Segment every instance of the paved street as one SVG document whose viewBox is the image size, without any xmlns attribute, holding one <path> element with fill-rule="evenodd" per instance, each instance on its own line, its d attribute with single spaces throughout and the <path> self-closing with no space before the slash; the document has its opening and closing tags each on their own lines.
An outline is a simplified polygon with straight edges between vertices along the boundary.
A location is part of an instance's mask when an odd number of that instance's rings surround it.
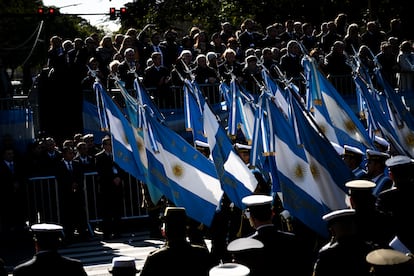
<svg viewBox="0 0 414 276">
<path fill-rule="evenodd" d="M 136 265 L 138 269 L 141 268 L 148 253 L 163 244 L 163 241 L 155 239 L 151 239 L 148 232 L 138 232 L 136 233 L 131 233 L 123 234 L 121 238 L 112 240 L 107 242 L 100 240 L 95 240 L 71 245 L 61 250 L 63 255 L 81 260 L 84 265 L 88 275 L 100 276 L 101 275 L 110 275 L 108 269 L 111 265 L 111 261 L 113 257 L 122 255 L 132 257 L 136 259 Z"/>
<path fill-rule="evenodd" d="M 112 258 L 118 256 L 129 256 L 136 259 L 136 265 L 139 270 L 142 267 L 148 253 L 157 248 L 163 244 L 163 240 L 150 238 L 149 231 L 144 229 L 136 232 L 127 232 L 122 234 L 120 238 L 108 241 L 103 241 L 99 234 L 89 241 L 76 243 L 66 246 L 60 250 L 62 255 L 74 258 L 81 260 L 84 265 L 85 269 L 89 275 L 98 276 L 107 276 L 111 275 L 108 271 L 111 265 Z M 27 246 L 31 243 L 26 243 L 26 246 L 12 246 L 6 250 L 0 250 L 1 256 L 6 262 L 6 266 L 10 272 L 14 265 L 31 257 L 33 253 L 33 249 Z M 209 240 L 206 244 L 210 245 Z"/>
<path fill-rule="evenodd" d="M 136 258 L 136 264 L 137 268 L 141 268 L 148 253 L 163 244 L 163 241 L 159 239 L 151 239 L 148 231 L 141 231 L 139 232 L 131 232 L 122 234 L 120 238 L 107 241 L 103 241 L 99 235 L 88 241 L 84 242 L 79 242 L 68 245 L 59 250 L 62 255 L 74 258 L 81 260 L 88 274 L 96 276 L 101 275 L 112 275 L 107 271 L 111 264 L 112 257 L 123 255 Z M 19 244 L 13 247 L 7 248 L 2 248 L 0 257 L 5 260 L 7 269 L 11 272 L 13 266 L 32 257 L 33 249 L 29 247 L 30 243 L 26 241 L 25 245 Z"/>
</svg>

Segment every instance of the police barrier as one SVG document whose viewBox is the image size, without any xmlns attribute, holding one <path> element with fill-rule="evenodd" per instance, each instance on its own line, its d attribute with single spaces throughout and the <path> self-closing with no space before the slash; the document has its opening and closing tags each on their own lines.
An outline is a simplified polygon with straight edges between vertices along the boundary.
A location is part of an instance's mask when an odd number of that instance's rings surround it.
<svg viewBox="0 0 414 276">
<path fill-rule="evenodd" d="M 26 191 L 28 214 L 28 221 L 29 225 L 41 222 L 48 222 L 61 223 L 61 212 L 59 196 L 59 188 L 55 176 L 44 176 L 29 178 Z M 147 211 L 145 207 L 142 207 L 143 198 L 142 189 L 142 183 L 130 175 L 123 183 L 124 192 L 122 220 L 135 219 L 147 216 Z M 90 224 L 95 224 L 101 221 L 101 209 L 102 209 L 96 172 L 91 172 L 84 175 L 84 193 L 87 218 Z"/>
<path fill-rule="evenodd" d="M 60 215 L 59 192 L 57 182 L 55 176 L 44 176 L 38 177 L 29 178 L 28 183 L 26 187 L 26 193 L 28 213 L 28 221 L 30 225 L 34 223 L 45 222 L 54 222 L 59 223 L 61 219 Z"/>
</svg>

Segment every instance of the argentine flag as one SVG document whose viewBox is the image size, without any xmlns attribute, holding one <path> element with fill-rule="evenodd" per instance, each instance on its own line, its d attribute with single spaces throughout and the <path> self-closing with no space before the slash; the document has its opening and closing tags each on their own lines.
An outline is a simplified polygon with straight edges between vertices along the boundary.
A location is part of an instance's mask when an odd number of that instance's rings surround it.
<svg viewBox="0 0 414 276">
<path fill-rule="evenodd" d="M 208 226 L 210 226 L 215 213 L 223 194 L 219 180 L 213 163 L 175 132 L 158 122 L 155 118 L 145 111 L 144 131 L 144 138 L 148 161 L 148 174 L 150 182 L 156 186 L 176 206 L 187 208 L 186 209 L 188 216 Z"/>
<path fill-rule="evenodd" d="M 139 152 L 139 144 L 143 145 L 143 141 L 133 129 L 131 125 L 124 115 L 119 109 L 103 88 L 101 84 L 96 82 L 94 86 L 95 91 L 101 95 L 109 125 L 110 133 L 112 137 L 113 151 L 114 161 L 124 170 L 139 180 L 145 181 L 146 176 L 145 167 L 141 164 L 141 158 L 138 156 Z M 138 159 L 140 163 L 136 163 Z"/>
<path fill-rule="evenodd" d="M 303 64 L 306 76 L 308 93 L 307 94 L 307 110 L 312 113 L 315 121 L 328 139 L 333 142 L 342 146 L 346 144 L 363 149 L 373 148 L 373 143 L 364 127 L 352 110 L 330 82 L 316 67 L 315 61 L 310 57 L 303 58 Z"/>
<path fill-rule="evenodd" d="M 298 133 L 302 144 L 298 145 L 295 130 L 290 122 L 271 100 L 267 99 L 266 107 L 274 126 L 276 149 L 276 160 L 279 184 L 283 197 L 283 205 L 291 214 L 317 233 L 324 237 L 329 235 L 325 222 L 322 220 L 322 216 L 331 211 L 347 207 L 346 201 L 347 195 L 345 183 L 353 178 L 352 173 L 339 156 L 331 144 L 318 133 L 310 124 L 297 101 L 292 100 L 292 108 L 295 115 Z"/>
<path fill-rule="evenodd" d="M 244 209 L 242 198 L 252 194 L 257 185 L 257 181 L 254 175 L 233 149 L 231 142 L 222 126 L 219 123 L 216 117 L 207 104 L 205 104 L 203 109 L 204 129 L 207 136 L 208 142 L 217 172 L 219 178 L 221 182 L 223 190 L 233 203 L 239 208 Z"/>
</svg>

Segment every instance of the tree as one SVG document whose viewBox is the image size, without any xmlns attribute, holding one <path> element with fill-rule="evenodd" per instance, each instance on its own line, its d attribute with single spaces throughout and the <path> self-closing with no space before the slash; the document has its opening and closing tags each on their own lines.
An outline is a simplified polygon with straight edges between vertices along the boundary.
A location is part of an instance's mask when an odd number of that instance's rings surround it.
<svg viewBox="0 0 414 276">
<path fill-rule="evenodd" d="M 12 69 L 12 79 L 16 68 L 25 67 L 23 72 L 27 74 L 31 71 L 40 69 L 46 62 L 47 52 L 49 45 L 49 38 L 56 34 L 65 39 L 72 39 L 76 37 L 84 38 L 93 32 L 100 32 L 97 28 L 89 25 L 85 20 L 78 16 L 66 15 L 60 14 L 59 9 L 55 9 L 53 16 L 47 12 L 42 15 L 38 14 L 38 8 L 43 6 L 41 1 L 11 0 L 2 0 L 0 4 L 0 36 L 7 39 L 0 40 L 0 56 L 6 68 Z M 30 75 L 22 79 L 31 79 Z M 50 7 L 45 7 L 46 12 Z"/>
<path fill-rule="evenodd" d="M 228 21 L 238 28 L 245 18 L 253 18 L 264 30 L 268 25 L 278 22 L 283 22 L 289 18 L 304 22 L 308 22 L 318 27 L 324 21 L 334 20 L 337 14 L 343 12 L 348 15 L 349 22 L 359 23 L 363 27 L 365 20 L 378 20 L 386 28 L 390 19 L 394 17 L 400 17 L 407 27 L 413 20 L 409 9 L 404 8 L 403 0 L 356 1 L 348 0 L 343 1 L 335 0 L 322 0 L 318 2 L 303 0 L 258 1 L 254 0 L 223 0 L 219 1 L 199 0 L 137 0 L 127 6 L 132 15 L 130 20 L 122 22 L 122 28 L 144 26 L 149 23 L 154 23 L 163 31 L 173 26 L 180 34 L 186 34 L 192 26 L 197 26 L 211 33 L 219 30 L 221 22 Z M 371 9 L 367 14 L 368 5 Z"/>
</svg>

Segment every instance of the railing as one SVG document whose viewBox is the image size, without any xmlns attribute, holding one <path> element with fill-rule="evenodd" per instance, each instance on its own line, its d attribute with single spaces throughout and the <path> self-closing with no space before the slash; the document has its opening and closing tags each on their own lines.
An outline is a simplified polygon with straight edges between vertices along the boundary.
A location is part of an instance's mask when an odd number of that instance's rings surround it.
<svg viewBox="0 0 414 276">
<path fill-rule="evenodd" d="M 17 95 L 15 96 L 3 98 L 0 98 L 0 110 L 22 109 L 28 108 L 29 106 L 28 96 L 24 95 Z"/>
<path fill-rule="evenodd" d="M 29 224 L 41 222 L 50 222 L 61 223 L 61 216 L 60 201 L 57 181 L 55 176 L 45 176 L 43 177 L 37 177 L 29 178 L 26 192 Z M 123 182 L 124 193 L 123 202 L 123 208 L 122 219 L 133 219 L 147 216 L 146 208 L 141 207 L 143 199 L 141 194 L 143 184 L 130 175 L 127 180 Z M 90 224 L 96 223 L 102 221 L 101 212 L 101 202 L 96 172 L 92 172 L 84 174 L 84 195 L 87 218 Z"/>
<path fill-rule="evenodd" d="M 58 187 L 56 179 L 54 176 L 44 176 L 42 177 L 36 177 L 30 178 L 27 186 L 26 193 L 28 212 L 28 216 L 29 223 L 46 222 L 55 222 L 59 223 L 61 220 L 60 212 L 59 195 Z"/>
<path fill-rule="evenodd" d="M 157 93 L 157 89 L 153 87 L 145 88 L 156 106 L 161 109 L 182 109 L 184 102 L 183 86 L 170 86 L 168 90 L 163 91 L 163 93 L 171 93 L 165 98 L 162 97 L 162 93 Z M 355 84 L 352 78 L 352 75 L 339 75 L 337 76 L 330 76 L 329 80 L 341 95 L 345 98 L 355 97 Z M 220 93 L 219 84 L 198 84 L 207 102 L 211 105 L 219 104 L 223 99 Z M 122 107 L 123 100 L 118 89 L 110 89 L 109 92 Z M 255 83 L 248 86 L 252 88 L 249 92 L 255 95 L 261 94 L 260 87 Z M 166 102 L 166 98 L 167 98 L 173 102 Z M 294 81 L 302 82 L 302 79 L 298 80 L 293 80 Z"/>
<path fill-rule="evenodd" d="M 161 109 L 181 109 L 184 107 L 183 96 L 183 86 L 169 86 L 167 90 L 162 92 L 157 92 L 157 88 L 153 87 L 146 88 L 147 93 L 148 93 L 156 106 Z M 222 99 L 219 89 L 219 84 L 201 84 L 199 86 L 205 99 L 208 103 L 212 105 L 220 103 Z M 113 88 L 108 90 L 110 94 L 120 106 L 123 106 L 123 98 L 118 88 Z M 85 99 L 91 102 L 95 102 L 94 94 L 90 91 L 84 91 Z M 131 91 L 131 95 L 136 94 Z M 165 95 L 166 92 L 169 95 Z"/>
</svg>

